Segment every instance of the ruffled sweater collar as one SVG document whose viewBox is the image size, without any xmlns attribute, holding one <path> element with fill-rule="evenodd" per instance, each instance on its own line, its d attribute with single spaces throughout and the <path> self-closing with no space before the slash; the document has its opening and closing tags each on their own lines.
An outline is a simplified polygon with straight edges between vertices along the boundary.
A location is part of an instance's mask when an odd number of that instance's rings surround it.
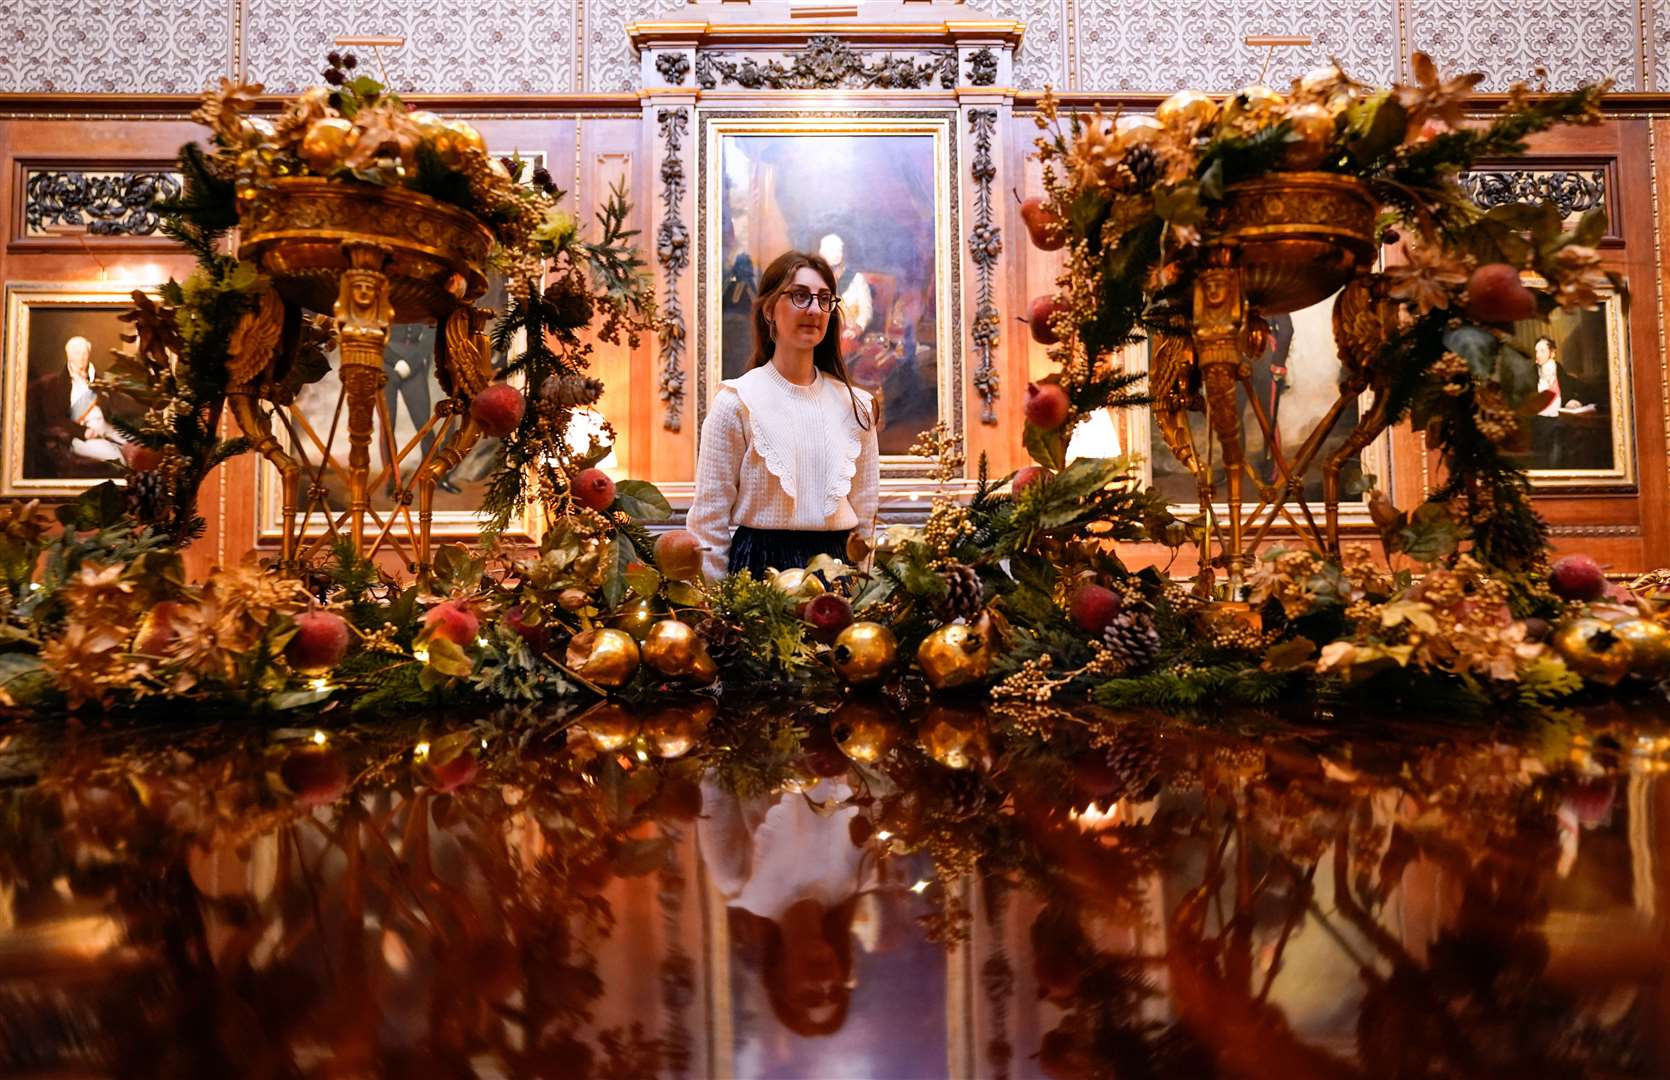
<svg viewBox="0 0 1670 1080">
<path fill-rule="evenodd" d="M 818 370 L 812 384 L 799 385 L 786 378 L 769 362 L 723 384 L 735 390 L 745 407 L 751 446 L 791 500 L 816 499 L 822 515 L 831 516 L 850 491 L 862 445 L 862 430 L 854 417 L 845 384 Z M 856 390 L 863 410 L 870 411 L 869 394 Z M 820 453 L 807 455 L 807 445 L 817 445 Z M 801 475 L 818 471 L 814 466 L 821 463 L 823 476 Z"/>
</svg>

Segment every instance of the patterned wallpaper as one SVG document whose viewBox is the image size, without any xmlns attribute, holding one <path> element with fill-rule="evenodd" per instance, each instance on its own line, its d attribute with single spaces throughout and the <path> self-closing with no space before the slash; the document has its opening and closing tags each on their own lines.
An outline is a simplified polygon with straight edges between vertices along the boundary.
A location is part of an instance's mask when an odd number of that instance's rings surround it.
<svg viewBox="0 0 1670 1080">
<path fill-rule="evenodd" d="M 0 29 L 0 92 L 177 92 L 198 90 L 238 62 L 249 77 L 282 91 L 313 81 L 333 38 L 345 33 L 406 35 L 407 45 L 386 55 L 392 82 L 438 92 L 519 93 L 626 90 L 636 86 L 638 65 L 622 29 L 628 21 L 674 16 L 685 10 L 684 0 L 101 0 L 34 0 L 12 5 Z M 1310 34 L 1317 39 L 1311 48 L 1278 50 L 1268 79 L 1277 84 L 1333 55 L 1370 82 L 1393 78 L 1411 48 L 1432 52 L 1445 67 L 1488 71 L 1486 88 L 1499 89 L 1544 67 L 1554 86 L 1610 75 L 1622 90 L 1670 90 L 1670 0 L 1291 0 L 990 0 L 957 9 L 963 16 L 981 10 L 1024 21 L 1028 28 L 1014 70 L 1022 88 L 1168 90 L 1185 86 L 1230 90 L 1256 79 L 1265 54 L 1241 43 L 1247 33 Z"/>
</svg>

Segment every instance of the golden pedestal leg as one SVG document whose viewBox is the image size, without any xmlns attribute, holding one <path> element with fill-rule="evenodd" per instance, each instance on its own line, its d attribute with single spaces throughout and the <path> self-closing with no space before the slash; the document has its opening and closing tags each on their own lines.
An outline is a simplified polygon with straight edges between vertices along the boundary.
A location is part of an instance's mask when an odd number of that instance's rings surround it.
<svg viewBox="0 0 1670 1080">
<path fill-rule="evenodd" d="M 335 311 L 341 359 L 340 373 L 348 414 L 350 527 L 356 554 L 364 554 L 364 522 L 369 513 L 370 447 L 377 404 L 385 386 L 384 353 L 394 312 L 389 296 L 389 282 L 382 272 L 388 254 L 374 245 L 349 243 L 343 245 L 351 267 L 343 271 Z"/>
<path fill-rule="evenodd" d="M 1244 457 L 1238 388 L 1244 362 L 1240 345 L 1240 332 L 1247 312 L 1238 269 L 1231 264 L 1231 252 L 1222 248 L 1210 257 L 1213 264 L 1198 273 L 1194 295 L 1194 335 L 1208 420 L 1222 448 L 1227 490 L 1229 536 L 1222 549 L 1231 597 L 1237 599 L 1243 575 L 1241 495 Z"/>
</svg>

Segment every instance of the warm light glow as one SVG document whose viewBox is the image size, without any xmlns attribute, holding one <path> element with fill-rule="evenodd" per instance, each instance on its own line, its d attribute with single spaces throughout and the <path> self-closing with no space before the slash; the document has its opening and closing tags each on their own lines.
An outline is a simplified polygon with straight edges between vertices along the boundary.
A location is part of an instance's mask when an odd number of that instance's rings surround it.
<svg viewBox="0 0 1670 1080">
<path fill-rule="evenodd" d="M 327 741 L 327 736 L 322 730 L 315 730 L 312 736 L 312 742 L 317 745 L 324 745 Z"/>
<path fill-rule="evenodd" d="M 1082 811 L 1069 810 L 1068 818 L 1075 823 L 1081 832 L 1097 832 L 1116 824 L 1119 810 L 1119 801 L 1115 801 L 1105 811 L 1098 803 L 1091 803 Z"/>
<path fill-rule="evenodd" d="M 636 756 L 640 762 L 645 762 L 649 761 L 649 756 L 644 750 L 636 750 Z"/>
<path fill-rule="evenodd" d="M 484 647 L 488 645 L 488 640 L 484 635 L 477 638 L 476 644 L 481 647 Z"/>
<path fill-rule="evenodd" d="M 32 582 L 28 585 L 31 591 L 40 591 L 42 587 L 41 583 L 37 582 Z"/>
<path fill-rule="evenodd" d="M 431 748 L 431 744 L 427 741 L 422 741 L 415 745 L 413 752 L 415 757 L 420 759 L 425 758 L 429 755 Z"/>
<path fill-rule="evenodd" d="M 1074 428 L 1065 452 L 1065 460 L 1070 461 L 1080 458 L 1111 458 L 1120 456 L 1122 452 L 1117 424 L 1110 409 L 1099 409 L 1090 414 Z"/>
<path fill-rule="evenodd" d="M 891 839 L 893 834 L 889 831 L 885 830 L 879 830 L 876 834 L 877 840 L 886 841 Z"/>
<path fill-rule="evenodd" d="M 929 887 L 930 882 L 926 880 L 920 880 L 910 887 L 912 892 L 920 895 Z"/>
<path fill-rule="evenodd" d="M 414 649 L 413 654 L 414 659 L 422 663 L 426 663 L 429 657 L 429 653 L 427 649 L 422 647 Z"/>
<path fill-rule="evenodd" d="M 569 423 L 565 433 L 565 442 L 576 451 L 583 453 L 594 439 L 601 443 L 608 438 L 605 418 L 595 408 L 581 407 L 572 410 Z M 609 453 L 597 463 L 597 467 L 607 472 L 619 468 L 619 462 L 611 441 Z"/>
<path fill-rule="evenodd" d="M 328 679 L 324 677 L 319 677 L 311 680 L 310 683 L 311 688 L 316 691 L 326 691 L 331 689 L 331 685 Z"/>
</svg>

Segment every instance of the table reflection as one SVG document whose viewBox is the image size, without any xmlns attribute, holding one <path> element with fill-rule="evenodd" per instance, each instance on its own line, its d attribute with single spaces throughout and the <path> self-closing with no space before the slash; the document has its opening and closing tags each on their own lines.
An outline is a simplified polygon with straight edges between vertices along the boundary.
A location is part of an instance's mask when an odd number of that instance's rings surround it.
<svg viewBox="0 0 1670 1080">
<path fill-rule="evenodd" d="M 1666 781 L 1663 724 L 1638 712 L 1599 712 L 1487 729 L 1392 728 L 1357 719 L 1344 732 L 1261 720 L 1244 735 L 1144 717 L 1056 711 L 1032 738 L 995 739 L 980 707 L 950 703 L 905 712 L 878 698 L 835 707 L 606 706 L 578 716 L 431 717 L 422 735 L 384 730 L 59 733 L 19 724 L 0 734 L 0 1063 L 5 1074 L 908 1077 L 1663 1075 L 1666 1065 Z"/>
</svg>

